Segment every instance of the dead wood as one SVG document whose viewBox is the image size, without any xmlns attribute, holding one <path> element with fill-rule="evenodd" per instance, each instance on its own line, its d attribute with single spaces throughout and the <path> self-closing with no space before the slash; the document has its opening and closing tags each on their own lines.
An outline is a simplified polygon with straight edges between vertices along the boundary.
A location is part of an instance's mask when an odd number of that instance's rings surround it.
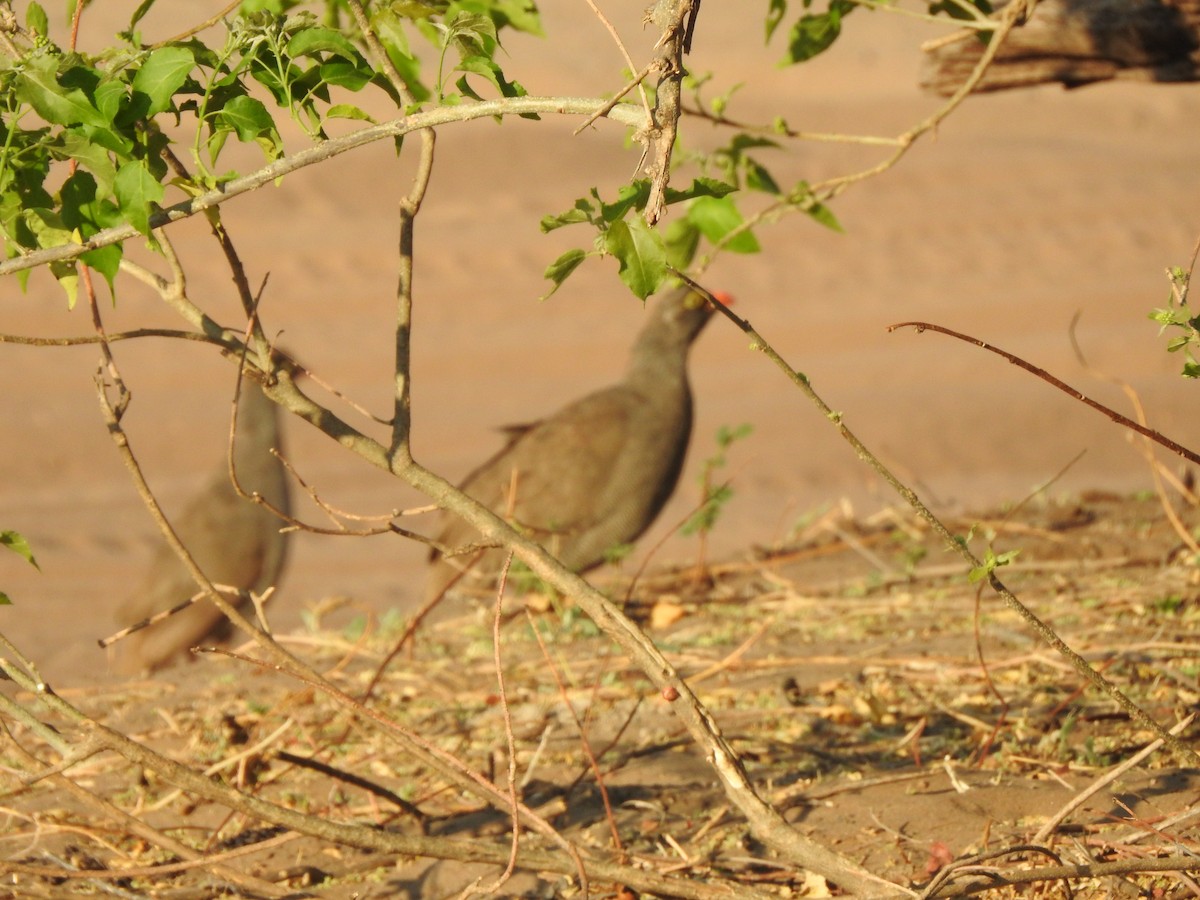
<svg viewBox="0 0 1200 900">
<path fill-rule="evenodd" d="M 994 91 L 1054 83 L 1072 87 L 1115 79 L 1165 83 L 1200 81 L 1200 3 L 1195 0 L 1042 0 L 1028 23 L 1012 31 L 976 91 Z M 942 95 L 951 95 L 969 74 L 986 46 L 976 34 L 965 34 L 957 41 L 928 48 L 919 78 L 921 87 Z"/>
</svg>

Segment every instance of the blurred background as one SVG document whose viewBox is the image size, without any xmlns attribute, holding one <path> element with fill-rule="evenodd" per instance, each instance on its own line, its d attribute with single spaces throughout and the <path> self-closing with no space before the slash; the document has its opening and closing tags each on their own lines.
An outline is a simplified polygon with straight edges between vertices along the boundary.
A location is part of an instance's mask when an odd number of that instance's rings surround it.
<svg viewBox="0 0 1200 900">
<path fill-rule="evenodd" d="M 1186 265 L 1200 230 L 1195 184 L 1200 130 L 1200 87 L 1111 84 L 1069 92 L 1050 87 L 973 98 L 888 173 L 850 189 L 834 205 L 843 235 L 796 215 L 758 231 L 762 254 L 720 258 L 703 281 L 735 295 L 738 309 L 935 511 L 975 510 L 1016 501 L 1084 454 L 1047 492 L 1051 498 L 1094 488 L 1129 493 L 1151 487 L 1148 468 L 1121 428 L 994 356 L 935 334 L 885 331 L 894 322 L 918 318 L 963 331 L 1043 366 L 1089 395 L 1130 413 L 1122 390 L 1082 368 L 1070 346 L 1070 322 L 1092 368 L 1136 388 L 1153 426 L 1191 447 L 1200 446 L 1197 385 L 1184 381 L 1148 313 L 1168 300 L 1167 266 Z M 568 247 L 591 245 L 583 228 L 540 234 L 539 218 L 568 208 L 595 185 L 608 197 L 635 173 L 639 158 L 617 126 L 601 121 L 576 137 L 577 119 L 483 121 L 441 129 L 434 181 L 418 223 L 413 388 L 413 448 L 420 461 L 455 481 L 500 446 L 499 426 L 535 419 L 620 375 L 643 309 L 617 282 L 612 260 L 589 263 L 547 301 L 543 268 Z M 114 630 L 111 612 L 138 581 L 158 537 L 108 438 L 95 401 L 95 349 L 37 349 L 0 345 L 0 528 L 21 531 L 31 542 L 42 572 L 0 557 L 0 586 L 15 602 L 0 611 L 0 627 L 60 685 L 107 677 L 106 657 L 94 642 Z M 383 418 L 390 414 L 397 199 L 408 187 L 414 148 L 380 144 L 351 152 L 221 207 L 254 285 L 268 275 L 262 320 L 310 369 Z M 803 517 L 844 501 L 860 517 L 900 503 L 851 452 L 825 420 L 736 329 L 718 319 L 695 345 L 691 369 L 698 415 L 688 464 L 674 500 L 640 544 L 635 561 L 698 503 L 700 463 L 714 452 L 716 428 L 750 423 L 754 433 L 731 448 L 724 471 L 735 492 L 711 541 L 714 557 L 734 557 L 785 539 Z M 764 47 L 762 21 L 735 4 L 708 3 L 701 12 L 691 62 L 693 73 L 714 72 L 710 97 L 743 82 L 727 113 L 740 121 L 768 123 L 778 115 L 804 131 L 895 136 L 931 113 L 942 101 L 918 90 L 919 44 L 945 30 L 882 13 L 856 12 L 833 50 L 808 65 L 780 69 L 781 46 Z M 168 513 L 179 510 L 223 457 L 234 372 L 210 347 L 147 339 L 118 345 L 114 352 L 134 395 L 125 423 L 135 451 Z M 358 610 L 408 609 L 422 594 L 425 550 L 390 535 L 364 540 L 298 535 L 273 614 L 277 629 L 296 628 L 302 608 L 342 595 Z M 545 4 L 546 38 L 508 37 L 506 72 L 535 95 L 603 96 L 624 84 L 622 56 L 584 4 Z M 423 499 L 298 421 L 290 421 L 285 452 L 302 476 L 336 507 L 368 515 L 419 505 Z M 0 287 L 0 331 L 26 336 L 88 333 L 86 309 L 68 310 L 58 286 L 38 272 L 24 293 L 13 278 Z M 172 226 L 194 299 L 227 325 L 240 327 L 237 299 L 202 219 Z M 885 149 L 791 141 L 757 156 L 784 186 L 845 174 L 884 158 Z M 180 323 L 152 293 L 126 278 L 113 308 L 102 302 L 109 330 Z M 86 12 L 83 44 L 97 49 L 127 20 L 129 4 L 96 4 Z M 640 12 L 608 7 L 635 60 L 646 59 Z M 729 134 L 696 122 L 685 126 L 684 147 L 722 145 Z M 695 539 L 672 538 L 656 554 L 663 564 L 694 558 Z M 148 40 L 166 37 L 179 28 L 154 12 L 141 25 Z M 260 165 L 255 150 L 234 157 L 243 172 Z M 356 100 L 388 117 L 387 105 L 364 94 Z M 311 506 L 299 504 L 307 519 L 327 524 Z M 414 530 L 433 531 L 427 517 L 411 521 Z M 130 253 L 166 272 L 131 242 Z M 382 439 L 385 429 L 353 420 Z"/>
</svg>

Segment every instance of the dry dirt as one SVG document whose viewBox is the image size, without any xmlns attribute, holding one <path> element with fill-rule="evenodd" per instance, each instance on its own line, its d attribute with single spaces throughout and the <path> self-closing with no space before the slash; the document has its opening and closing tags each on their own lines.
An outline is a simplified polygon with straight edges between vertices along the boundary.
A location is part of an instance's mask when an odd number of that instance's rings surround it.
<svg viewBox="0 0 1200 900">
<path fill-rule="evenodd" d="M 1200 229 L 1194 185 L 1200 134 L 1200 87 L 1113 84 L 1074 92 L 1050 89 L 973 98 L 888 174 L 850 190 L 833 205 L 846 233 L 833 233 L 800 216 L 760 230 L 763 254 L 721 258 L 706 280 L 736 295 L 739 312 L 817 387 L 865 441 L 942 512 L 1013 502 L 1068 467 L 1054 491 L 1141 490 L 1152 484 L 1140 457 L 1111 423 L 994 357 L 937 335 L 885 331 L 893 322 L 919 318 L 959 329 L 1029 358 L 1098 399 L 1130 411 L 1122 390 L 1079 366 L 1067 332 L 1071 322 L 1094 370 L 1136 388 L 1152 424 L 1191 447 L 1200 445 L 1194 393 L 1147 314 L 1167 300 L 1166 266 L 1186 264 Z M 563 250 L 592 240 L 581 232 L 539 233 L 539 217 L 567 209 L 593 186 L 610 196 L 637 166 L 620 130 L 602 124 L 575 138 L 576 121 L 449 126 L 440 136 L 438 167 L 419 227 L 413 367 L 414 451 L 421 462 L 454 481 L 495 450 L 499 426 L 532 420 L 618 377 L 643 310 L 618 286 L 610 261 L 584 267 L 558 295 L 543 303 L 543 267 Z M 94 645 L 161 540 L 129 482 L 96 409 L 94 351 L 7 347 L 0 354 L 0 524 L 31 539 L 42 571 L 0 560 L 0 586 L 17 604 L 0 610 L 0 630 L 41 662 L 45 676 L 66 687 L 108 679 L 107 660 Z M 379 144 L 309 169 L 223 208 L 223 218 L 256 284 L 270 275 L 260 315 L 309 367 L 378 416 L 390 410 L 397 197 L 407 186 L 412 162 Z M 696 438 L 676 497 L 642 544 L 657 543 L 697 502 L 696 479 L 719 427 L 751 423 L 756 431 L 732 449 L 726 471 L 737 489 L 713 548 L 724 557 L 784 537 L 798 519 L 846 497 L 863 517 L 895 500 L 828 425 L 728 323 L 717 322 L 698 341 L 690 361 L 697 405 Z M 697 71 L 716 71 L 713 95 L 743 81 L 729 112 L 755 122 L 783 114 L 794 126 L 821 132 L 893 136 L 930 114 L 942 101 L 916 89 L 920 43 L 941 31 L 884 13 L 855 14 L 835 50 L 804 67 L 779 69 L 777 44 L 763 50 L 761 23 L 736 3 L 709 3 L 691 60 Z M 121 344 L 115 354 L 134 396 L 124 424 L 139 460 L 168 514 L 177 513 L 223 457 L 232 383 L 226 362 L 201 348 L 157 340 Z M 391 538 L 347 542 L 300 535 L 277 598 L 279 626 L 294 629 L 307 605 L 342 594 L 377 612 L 408 607 L 422 595 L 424 548 Z M 511 71 L 534 94 L 602 95 L 620 85 L 622 60 L 584 2 L 545 4 L 547 40 L 510 39 Z M 286 452 L 300 474 L 332 505 L 366 516 L 426 501 L 296 420 L 288 423 Z M 81 310 L 67 311 L 57 286 L 39 272 L 23 294 L 14 282 L 0 285 L 1 332 L 73 336 L 89 330 Z M 781 184 L 845 174 L 883 159 L 879 149 L 799 141 L 762 154 Z M 191 219 L 174 227 L 194 296 L 221 322 L 240 327 L 227 273 L 214 264 L 205 224 Z M 147 289 L 128 280 L 105 312 L 109 329 L 179 323 Z M 95 48 L 134 0 L 109 0 L 89 6 L 83 40 Z M 169 4 L 159 3 L 141 25 L 148 40 L 177 32 Z M 714 144 L 728 137 L 701 126 L 690 139 Z M 385 441 L 385 429 L 353 414 L 355 424 Z M 643 33 L 616 19 L 636 53 Z M 670 541 L 658 558 L 677 559 L 689 549 Z M 128 251 L 159 271 L 161 264 L 132 244 Z"/>
<path fill-rule="evenodd" d="M 961 563 L 911 515 L 897 510 L 861 522 L 828 512 L 786 542 L 710 568 L 652 572 L 635 585 L 613 573 L 597 579 L 636 616 L 687 678 L 744 760 L 752 782 L 803 833 L 900 885 L 917 886 L 950 861 L 1025 844 L 1049 816 L 1151 738 L 1093 689 L 989 591 L 978 602 Z M 775 856 L 751 835 L 663 699 L 568 603 L 531 603 L 531 621 L 510 601 L 503 629 L 502 650 L 522 799 L 591 857 L 615 860 L 614 831 L 631 862 L 693 887 L 735 886 L 747 896 L 821 896 L 830 886 Z M 447 838 L 453 848 L 506 847 L 508 821 L 400 754 L 381 721 L 362 720 L 309 686 L 226 657 L 209 655 L 149 681 L 63 692 L 66 699 L 102 722 L 252 795 L 332 821 L 368 823 L 386 832 Z M 1066 503 L 1035 499 L 1021 508 L 951 522 L 975 550 L 1021 551 L 1000 573 L 1021 600 L 1158 721 L 1170 725 L 1197 705 L 1200 578 L 1157 498 L 1092 493 Z M 331 897 L 450 897 L 477 876 L 490 883 L 500 867 L 422 860 L 304 837 L 174 791 L 169 784 L 110 753 L 80 761 L 69 772 L 74 781 L 203 852 L 205 864 L 182 872 L 146 872 L 117 881 L 128 896 L 203 897 L 226 891 L 259 895 L 212 873 L 218 860 L 247 875 Z M 416 649 L 386 667 L 372 709 L 503 783 L 507 757 L 486 602 L 458 598 L 450 617 L 421 633 Z M 1065 861 L 1116 861 L 1196 850 L 1194 810 L 1200 767 L 1160 751 L 1104 789 L 1067 818 L 1047 845 Z M 44 781 L 7 795 L 4 857 L 32 865 L 111 869 L 169 865 L 178 859 Z M 398 622 L 357 617 L 330 631 L 341 611 L 282 639 L 352 695 L 360 694 L 396 638 Z M 1171 872 L 1073 882 L 1076 897 L 1191 896 L 1196 883 Z M 521 871 L 497 896 L 578 896 L 577 882 L 567 876 Z M 8 875 L 20 897 L 99 893 L 99 881 Z M 1007 873 L 1052 861 L 1046 856 L 1009 853 L 988 862 Z M 574 717 L 578 717 L 603 775 L 594 777 Z M 26 728 L 10 724 L 12 740 L 38 750 Z M 1025 889 L 1028 896 L 1067 896 L 1055 885 Z M 39 711 L 39 718 L 77 736 L 75 726 Z M 545 838 L 525 834 L 525 848 L 548 848 Z M 1200 513 L 1185 508 L 1181 520 L 1194 530 Z M 595 896 L 609 896 L 615 885 L 596 880 Z M 5 753 L 8 771 L 32 771 Z M 598 785 L 603 782 L 612 811 L 607 817 Z"/>
</svg>

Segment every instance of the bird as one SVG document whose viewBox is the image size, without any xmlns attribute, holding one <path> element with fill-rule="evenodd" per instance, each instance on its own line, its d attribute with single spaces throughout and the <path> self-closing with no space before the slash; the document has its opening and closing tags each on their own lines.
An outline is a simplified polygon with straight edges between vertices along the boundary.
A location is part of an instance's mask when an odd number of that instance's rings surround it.
<svg viewBox="0 0 1200 900">
<path fill-rule="evenodd" d="M 603 562 L 610 551 L 633 542 L 650 526 L 676 488 L 692 430 L 693 404 L 687 373 L 688 351 L 715 311 L 702 294 L 684 284 L 655 302 L 633 345 L 626 372 L 620 382 L 577 399 L 543 420 L 506 429 L 508 442 L 464 479 L 460 489 L 537 541 L 573 571 L 583 572 Z M 485 581 L 495 577 L 503 563 L 504 553 L 496 549 L 450 557 L 434 548 L 426 588 L 426 604 L 433 603 L 466 572 Z M 451 551 L 480 540 L 477 531 L 458 517 L 445 511 L 436 546 Z M 729 295 L 717 294 L 718 302 L 730 304 Z"/>
<path fill-rule="evenodd" d="M 280 518 L 262 505 L 239 495 L 233 486 L 226 460 L 172 524 L 179 538 L 210 581 L 260 595 L 279 580 L 287 557 L 287 536 Z M 287 475 L 281 459 L 270 451 L 282 452 L 279 410 L 257 384 L 247 379 L 240 393 L 233 456 L 238 482 L 246 493 L 256 492 L 279 511 L 291 514 Z M 126 636 L 115 645 L 115 669 L 122 674 L 148 674 L 183 658 L 189 649 L 205 639 L 220 640 L 228 636 L 231 624 L 210 599 L 202 598 L 181 611 Z M 164 543 L 156 551 L 140 588 L 123 603 L 116 614 L 118 622 L 128 627 L 190 599 L 200 589 L 174 551 Z M 249 601 L 231 601 L 242 607 Z"/>
</svg>

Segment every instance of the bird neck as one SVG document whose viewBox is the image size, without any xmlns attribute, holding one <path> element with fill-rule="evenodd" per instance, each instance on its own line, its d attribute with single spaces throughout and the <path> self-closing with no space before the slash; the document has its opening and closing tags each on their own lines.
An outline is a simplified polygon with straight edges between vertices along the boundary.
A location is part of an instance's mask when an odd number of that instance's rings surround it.
<svg viewBox="0 0 1200 900">
<path fill-rule="evenodd" d="M 282 449 L 279 445 L 279 426 L 277 405 L 265 395 L 257 383 L 249 382 L 243 385 L 239 401 L 237 436 L 235 443 L 235 463 L 239 466 L 254 466 L 260 468 L 271 463 L 270 448 Z"/>
<path fill-rule="evenodd" d="M 634 345 L 626 375 L 626 381 L 633 386 L 652 388 L 657 391 L 668 390 L 687 391 L 686 364 L 689 346 L 685 343 L 665 341 L 658 335 L 643 333 Z"/>
</svg>

